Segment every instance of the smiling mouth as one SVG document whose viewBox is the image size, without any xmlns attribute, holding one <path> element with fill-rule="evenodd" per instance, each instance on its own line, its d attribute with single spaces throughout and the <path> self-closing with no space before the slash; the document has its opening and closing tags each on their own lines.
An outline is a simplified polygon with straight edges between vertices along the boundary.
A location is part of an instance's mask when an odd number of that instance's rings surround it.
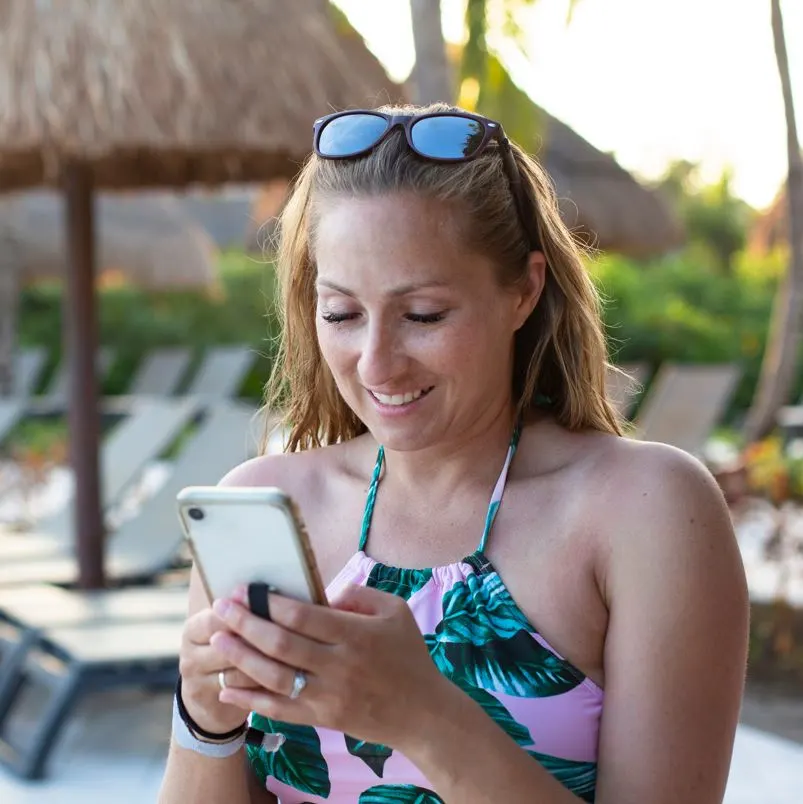
<svg viewBox="0 0 803 804">
<path fill-rule="evenodd" d="M 396 394 L 390 395 L 369 391 L 372 397 L 378 402 L 383 405 L 388 406 L 400 407 L 411 403 L 427 395 L 435 386 L 431 386 L 426 388 L 402 394 Z"/>
</svg>

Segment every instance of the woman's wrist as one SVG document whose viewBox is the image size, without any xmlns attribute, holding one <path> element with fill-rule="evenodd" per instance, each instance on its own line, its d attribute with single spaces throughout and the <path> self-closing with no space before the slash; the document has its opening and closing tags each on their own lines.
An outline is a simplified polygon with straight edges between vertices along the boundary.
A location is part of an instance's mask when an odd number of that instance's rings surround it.
<svg viewBox="0 0 803 804">
<path fill-rule="evenodd" d="M 191 733 L 199 739 L 209 742 L 224 742 L 236 738 L 247 729 L 247 719 L 243 717 L 238 717 L 222 719 L 211 717 L 188 696 L 183 686 L 183 679 L 179 675 L 175 692 L 176 706 L 180 717 Z"/>
</svg>

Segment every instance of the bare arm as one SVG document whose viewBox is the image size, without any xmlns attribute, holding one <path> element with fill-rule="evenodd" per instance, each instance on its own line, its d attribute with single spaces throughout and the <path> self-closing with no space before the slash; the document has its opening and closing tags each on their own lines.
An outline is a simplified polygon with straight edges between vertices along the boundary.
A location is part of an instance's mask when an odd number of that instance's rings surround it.
<svg viewBox="0 0 803 804">
<path fill-rule="evenodd" d="M 277 804 L 277 799 L 263 787 L 247 762 L 244 750 L 227 759 L 208 758 L 180 747 L 172 742 L 158 804 L 183 804 L 187 801 L 204 801 L 210 804 Z M 238 726 L 248 713 L 218 702 L 217 670 L 231 667 L 218 653 L 219 666 L 210 666 L 208 642 L 212 632 L 226 628 L 212 613 L 197 572 L 193 569 L 190 583 L 188 625 L 184 635 L 181 658 L 185 705 L 193 718 L 201 727 L 216 733 L 223 733 Z M 288 460 L 288 455 L 257 457 L 238 465 L 220 481 L 220 485 L 239 486 L 281 485 L 292 490 L 293 467 L 299 465 L 299 460 Z M 194 626 L 190 623 L 195 615 L 208 618 L 213 622 Z M 305 461 L 302 465 L 305 482 L 309 480 L 310 474 Z M 232 671 L 227 669 L 227 680 L 232 683 Z"/>
<path fill-rule="evenodd" d="M 749 604 L 743 567 L 725 502 L 711 475 L 693 459 L 671 448 L 643 445 L 653 451 L 643 468 L 628 475 L 630 509 L 624 512 L 612 541 L 607 587 L 610 615 L 605 654 L 606 696 L 601 735 L 598 800 L 602 804 L 638 802 L 704 804 L 720 803 L 726 786 L 745 677 L 748 635 Z"/>
<path fill-rule="evenodd" d="M 710 475 L 691 458 L 668 448 L 645 445 L 638 461 L 611 476 L 627 492 L 611 498 L 618 511 L 599 512 L 612 531 L 606 591 L 611 613 L 605 652 L 605 703 L 601 734 L 596 801 L 600 804 L 720 804 L 724 795 L 745 675 L 748 617 L 748 603 L 743 569 L 724 502 Z M 444 801 L 477 804 L 491 800 L 525 804 L 568 804 L 581 801 L 556 782 L 491 721 L 473 702 L 456 689 L 441 696 L 442 707 L 424 724 L 412 745 L 403 747 Z"/>
<path fill-rule="evenodd" d="M 158 800 L 159 804 L 183 804 L 188 801 L 203 801 L 212 804 L 276 804 L 277 799 L 259 785 L 256 775 L 248 767 L 244 749 L 231 757 L 223 759 L 206 757 L 180 747 L 173 741 L 170 748 L 164 779 Z M 210 608 L 195 569 L 193 570 L 189 596 L 189 617 Z M 217 727 L 193 711 L 190 702 L 184 701 L 191 715 L 199 724 L 212 730 L 222 732 L 232 728 L 231 722 Z"/>
</svg>

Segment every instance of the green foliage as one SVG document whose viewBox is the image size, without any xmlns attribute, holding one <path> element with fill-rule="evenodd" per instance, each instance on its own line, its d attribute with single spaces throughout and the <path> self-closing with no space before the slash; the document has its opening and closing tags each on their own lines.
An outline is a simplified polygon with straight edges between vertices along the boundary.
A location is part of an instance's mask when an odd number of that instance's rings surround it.
<svg viewBox="0 0 803 804">
<path fill-rule="evenodd" d="M 67 423 L 63 417 L 49 418 L 32 417 L 23 419 L 13 430 L 7 441 L 3 446 L 3 451 L 12 454 L 16 451 L 24 449 L 42 455 L 50 454 L 60 445 L 66 443 L 68 434 Z"/>
<path fill-rule="evenodd" d="M 590 268 L 605 299 L 604 316 L 613 356 L 618 361 L 647 361 L 654 367 L 665 361 L 692 362 L 738 362 L 744 370 L 744 378 L 735 399 L 735 408 L 748 408 L 758 376 L 777 278 L 774 258 L 760 260 L 742 257 L 734 261 L 733 274 L 723 274 L 711 270 L 688 254 L 680 254 L 646 263 L 640 263 L 615 255 L 603 256 Z"/>
<path fill-rule="evenodd" d="M 211 293 L 192 291 L 152 292 L 129 286 L 109 288 L 100 292 L 99 313 L 100 342 L 112 349 L 115 359 L 104 388 L 105 393 L 121 393 L 125 391 L 131 374 L 147 352 L 157 346 L 188 345 L 195 348 L 195 360 L 200 359 L 203 349 L 211 345 L 245 343 L 269 358 L 260 361 L 245 383 L 244 394 L 258 399 L 268 373 L 277 330 L 276 319 L 271 309 L 273 294 L 273 272 L 271 266 L 239 252 L 220 254 L 220 289 Z M 25 290 L 22 297 L 20 321 L 20 342 L 45 345 L 51 357 L 51 371 L 61 358 L 62 341 L 61 286 L 53 284 L 33 287 Z"/>
<path fill-rule="evenodd" d="M 697 362 L 737 361 L 744 368 L 744 380 L 736 396 L 735 410 L 748 408 L 757 378 L 776 284 L 784 265 L 779 255 L 759 259 L 740 252 L 733 261 L 732 273 L 722 274 L 690 252 L 644 263 L 613 255 L 602 256 L 589 267 L 605 299 L 604 317 L 614 358 L 619 361 L 648 361 L 654 368 L 666 361 Z M 102 290 L 100 308 L 102 342 L 111 347 L 117 357 L 104 389 L 106 393 L 124 393 L 131 373 L 149 349 L 163 345 L 191 345 L 199 355 L 206 345 L 245 342 L 265 355 L 244 387 L 244 395 L 258 400 L 270 368 L 278 328 L 272 300 L 274 287 L 272 266 L 231 251 L 220 256 L 220 294 L 210 295 L 197 292 L 152 293 L 128 287 Z M 61 351 L 61 297 L 57 286 L 30 288 L 22 294 L 21 339 L 25 343 L 46 345 L 56 363 Z"/>
<path fill-rule="evenodd" d="M 659 187 L 673 203 L 685 227 L 690 248 L 697 258 L 721 273 L 730 273 L 734 268 L 734 260 L 745 245 L 747 231 L 755 216 L 754 211 L 743 201 L 734 195 L 731 188 L 732 172 L 726 169 L 718 180 L 708 185 L 701 180 L 699 168 L 696 164 L 683 160 L 671 163 Z"/>
</svg>

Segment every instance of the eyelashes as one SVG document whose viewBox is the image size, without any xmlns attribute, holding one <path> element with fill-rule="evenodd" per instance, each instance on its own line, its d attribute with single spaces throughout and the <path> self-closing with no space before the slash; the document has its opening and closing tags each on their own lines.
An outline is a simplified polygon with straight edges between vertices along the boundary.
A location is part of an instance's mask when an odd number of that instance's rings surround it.
<svg viewBox="0 0 803 804">
<path fill-rule="evenodd" d="M 423 314 L 410 313 L 405 314 L 405 319 L 413 323 L 428 324 L 433 324 L 442 321 L 445 315 L 444 311 L 435 313 Z M 321 315 L 322 320 L 331 324 L 341 324 L 356 319 L 359 313 L 345 313 L 323 312 Z"/>
<path fill-rule="evenodd" d="M 328 323 L 333 324 L 339 324 L 351 320 L 356 317 L 356 314 L 351 313 L 347 314 L 326 312 L 321 314 L 321 318 Z"/>
<path fill-rule="evenodd" d="M 410 313 L 405 316 L 408 320 L 416 323 L 427 324 L 434 324 L 444 319 L 444 312 L 437 312 L 439 313 L 423 314 L 418 314 Z"/>
</svg>

